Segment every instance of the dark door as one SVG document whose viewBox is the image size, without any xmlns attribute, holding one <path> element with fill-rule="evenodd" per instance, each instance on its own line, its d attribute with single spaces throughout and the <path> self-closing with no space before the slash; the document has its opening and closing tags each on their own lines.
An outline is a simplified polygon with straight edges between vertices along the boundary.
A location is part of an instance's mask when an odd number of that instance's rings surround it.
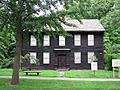
<svg viewBox="0 0 120 90">
<path fill-rule="evenodd" d="M 66 63 L 67 65 L 66 59 L 66 55 L 62 54 L 64 55 L 58 55 L 58 68 L 66 68 Z"/>
</svg>

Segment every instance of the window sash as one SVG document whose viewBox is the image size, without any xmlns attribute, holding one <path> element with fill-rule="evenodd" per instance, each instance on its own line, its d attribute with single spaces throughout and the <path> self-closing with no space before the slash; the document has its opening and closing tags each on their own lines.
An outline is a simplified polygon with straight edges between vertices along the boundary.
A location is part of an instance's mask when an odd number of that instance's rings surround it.
<svg viewBox="0 0 120 90">
<path fill-rule="evenodd" d="M 59 46 L 65 46 L 65 38 L 63 36 L 59 36 Z"/>
<path fill-rule="evenodd" d="M 92 61 L 93 55 L 94 57 L 94 52 L 88 52 L 88 63 L 91 63 Z"/>
<path fill-rule="evenodd" d="M 80 46 L 81 44 L 81 35 L 74 35 L 74 45 L 76 46 Z"/>
<path fill-rule="evenodd" d="M 81 63 L 81 52 L 74 52 L 74 62 L 75 64 L 80 63 Z"/>
<path fill-rule="evenodd" d="M 50 36 L 48 35 L 44 35 L 44 46 L 50 46 Z"/>
<path fill-rule="evenodd" d="M 37 42 L 36 38 L 32 35 L 31 34 L 30 41 L 30 46 L 37 46 Z"/>
<path fill-rule="evenodd" d="M 43 55 L 43 64 L 49 64 L 50 62 L 50 53 L 48 52 L 44 52 Z"/>
<path fill-rule="evenodd" d="M 88 35 L 88 46 L 94 46 L 94 35 Z"/>
<path fill-rule="evenodd" d="M 30 52 L 30 63 L 32 64 L 36 64 L 37 54 L 36 52 Z"/>
</svg>

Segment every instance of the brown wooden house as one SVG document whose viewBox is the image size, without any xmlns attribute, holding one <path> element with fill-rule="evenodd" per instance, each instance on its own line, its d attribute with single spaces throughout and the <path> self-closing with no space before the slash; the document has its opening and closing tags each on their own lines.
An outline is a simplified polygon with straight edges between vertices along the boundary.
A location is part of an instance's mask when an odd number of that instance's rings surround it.
<svg viewBox="0 0 120 90">
<path fill-rule="evenodd" d="M 34 64 L 36 63 L 35 59 L 31 58 L 30 57 L 30 61 L 24 62 L 22 63 L 22 67 L 31 67 L 37 69 L 57 69 L 61 68 L 74 69 L 90 69 L 92 58 L 90 57 L 96 56 L 98 60 L 98 69 L 103 69 L 104 55 L 103 37 L 105 29 L 104 29 L 99 20 L 95 19 L 84 19 L 80 21 L 82 21 L 82 25 L 78 20 L 72 19 L 68 20 L 67 21 L 76 25 L 78 26 L 76 27 L 72 27 L 64 25 L 63 26 L 66 32 L 70 33 L 73 36 L 71 37 L 64 38 L 63 36 L 59 36 L 56 38 L 51 37 L 48 35 L 43 35 L 43 46 L 47 48 L 48 50 L 46 51 L 45 49 L 41 48 L 37 45 L 37 41 L 34 36 L 30 35 L 29 34 L 30 39 L 28 44 L 25 40 L 23 40 L 22 51 L 23 55 L 24 55 L 29 52 L 31 57 L 32 55 L 34 58 L 38 58 L 40 64 L 38 65 Z"/>
</svg>

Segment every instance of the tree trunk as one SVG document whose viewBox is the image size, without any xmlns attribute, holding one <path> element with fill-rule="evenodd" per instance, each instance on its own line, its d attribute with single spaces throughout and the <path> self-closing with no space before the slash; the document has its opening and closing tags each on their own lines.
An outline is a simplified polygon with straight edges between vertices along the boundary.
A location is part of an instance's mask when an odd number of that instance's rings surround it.
<svg viewBox="0 0 120 90">
<path fill-rule="evenodd" d="M 21 23 L 21 19 L 18 15 L 16 26 L 16 30 L 17 28 L 16 33 L 16 43 L 15 54 L 13 66 L 12 80 L 11 83 L 12 85 L 16 85 L 19 84 L 19 71 L 20 67 L 21 53 L 22 39 L 22 31 L 21 27 L 22 27 Z"/>
</svg>

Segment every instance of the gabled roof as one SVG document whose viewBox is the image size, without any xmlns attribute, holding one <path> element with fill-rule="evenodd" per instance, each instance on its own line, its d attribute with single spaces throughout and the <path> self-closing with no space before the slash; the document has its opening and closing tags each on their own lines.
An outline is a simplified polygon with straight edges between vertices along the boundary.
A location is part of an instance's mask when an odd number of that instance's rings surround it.
<svg viewBox="0 0 120 90">
<path fill-rule="evenodd" d="M 81 22 L 79 22 L 78 20 L 75 19 L 67 19 L 66 22 L 76 25 L 77 27 L 67 26 L 67 25 L 62 24 L 63 28 L 65 29 L 65 31 L 105 31 L 104 27 L 102 25 L 98 19 L 81 19 Z M 82 23 L 81 23 L 82 22 Z"/>
</svg>

